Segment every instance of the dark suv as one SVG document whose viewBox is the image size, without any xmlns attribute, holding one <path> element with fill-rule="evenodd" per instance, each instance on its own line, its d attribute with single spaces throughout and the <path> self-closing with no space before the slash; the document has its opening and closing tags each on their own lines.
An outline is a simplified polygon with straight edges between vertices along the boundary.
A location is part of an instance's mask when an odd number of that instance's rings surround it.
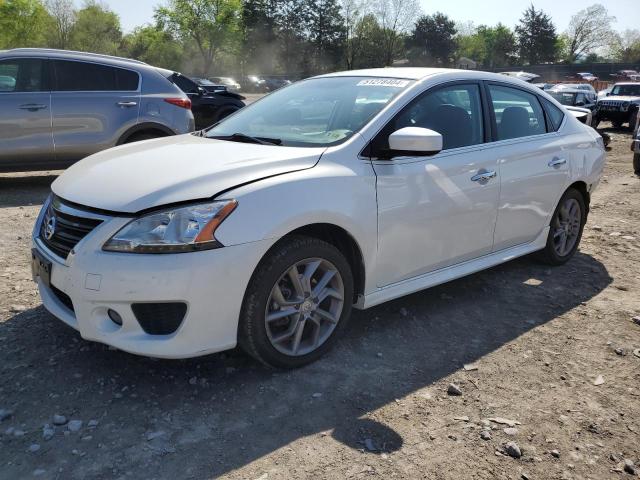
<svg viewBox="0 0 640 480">
<path fill-rule="evenodd" d="M 103 55 L 45 49 L 15 49 L 0 53 L 0 165 L 0 171 L 22 171 L 65 168 L 74 162 L 94 153 L 120 144 L 163 136 L 187 133 L 194 130 L 194 118 L 188 96 L 168 80 L 155 68 L 142 62 Z"/>
</svg>

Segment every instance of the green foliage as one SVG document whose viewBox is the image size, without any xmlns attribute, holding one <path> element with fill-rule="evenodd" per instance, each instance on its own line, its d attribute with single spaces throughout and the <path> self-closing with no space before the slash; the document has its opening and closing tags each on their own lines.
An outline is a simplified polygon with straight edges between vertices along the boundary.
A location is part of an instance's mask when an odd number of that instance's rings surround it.
<svg viewBox="0 0 640 480">
<path fill-rule="evenodd" d="M 107 7 L 95 0 L 86 0 L 84 6 L 77 13 L 75 23 L 71 32 L 71 48 L 75 50 L 116 55 L 119 49 L 122 38 L 119 16 L 107 8 Z"/>
<path fill-rule="evenodd" d="M 125 36 L 122 43 L 122 48 L 125 54 L 129 57 L 137 59 L 156 66 L 173 70 L 180 70 L 182 63 L 184 48 L 170 33 L 155 26 L 137 27 L 132 33 Z"/>
<path fill-rule="evenodd" d="M 203 61 L 202 74 L 207 77 L 210 73 L 215 62 L 219 62 L 223 53 L 237 50 L 240 38 L 241 0 L 169 0 L 168 6 L 156 8 L 156 19 L 160 28 L 166 28 L 183 40 L 192 40 L 196 45 Z"/>
<path fill-rule="evenodd" d="M 308 11 L 308 39 L 310 47 L 311 65 L 312 71 L 317 72 L 331 71 L 340 63 L 346 37 L 346 30 L 340 6 L 336 0 L 304 0 L 305 7 Z"/>
<path fill-rule="evenodd" d="M 353 59 L 350 68 L 373 68 L 385 66 L 384 32 L 374 15 L 369 14 L 364 16 L 355 26 L 353 40 Z"/>
<path fill-rule="evenodd" d="M 45 34 L 49 20 L 48 14 L 41 1 L 37 0 L 0 0 L 0 48 L 33 47 L 46 46 Z"/>
<path fill-rule="evenodd" d="M 434 13 L 436 14 L 423 16 L 417 19 L 413 32 L 407 40 L 412 52 L 411 58 L 414 64 L 421 65 L 426 65 L 449 66 L 453 63 L 454 57 L 457 47 L 457 43 L 455 38 L 457 31 L 454 21 L 447 16 L 441 13 Z"/>
<path fill-rule="evenodd" d="M 536 64 L 555 61 L 556 57 L 556 48 L 557 36 L 555 27 L 550 17 L 542 10 L 536 10 L 532 4 L 524 13 L 519 24 L 515 29 L 518 40 L 519 53 L 522 61 L 532 64 Z"/>
</svg>

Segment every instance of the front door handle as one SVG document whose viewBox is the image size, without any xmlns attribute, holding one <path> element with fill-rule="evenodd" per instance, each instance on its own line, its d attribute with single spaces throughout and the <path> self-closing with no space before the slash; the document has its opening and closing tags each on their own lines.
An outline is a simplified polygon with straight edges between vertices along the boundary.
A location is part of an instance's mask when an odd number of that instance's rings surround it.
<svg viewBox="0 0 640 480">
<path fill-rule="evenodd" d="M 123 102 L 118 102 L 117 105 L 121 107 L 133 107 L 137 106 L 137 102 L 133 101 L 121 101 Z"/>
<path fill-rule="evenodd" d="M 498 172 L 494 171 L 482 171 L 484 172 L 480 172 L 472 177 L 471 176 L 471 181 L 477 182 L 484 183 L 488 182 L 491 179 L 496 177 Z"/>
<path fill-rule="evenodd" d="M 556 157 L 548 163 L 548 166 L 554 168 L 558 168 L 563 165 L 567 163 L 566 159 Z"/>
<path fill-rule="evenodd" d="M 19 106 L 19 108 L 23 110 L 36 111 L 44 109 L 46 109 L 48 106 L 44 104 L 24 104 Z"/>
</svg>

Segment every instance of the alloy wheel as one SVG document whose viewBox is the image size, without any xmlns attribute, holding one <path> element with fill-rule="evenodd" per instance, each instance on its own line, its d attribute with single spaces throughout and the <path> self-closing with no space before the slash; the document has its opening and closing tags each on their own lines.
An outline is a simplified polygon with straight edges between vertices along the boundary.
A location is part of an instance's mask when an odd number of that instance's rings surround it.
<svg viewBox="0 0 640 480">
<path fill-rule="evenodd" d="M 580 234 L 582 219 L 582 214 L 579 202 L 574 198 L 567 198 L 560 208 L 553 223 L 553 239 L 555 252 L 559 257 L 564 257 L 572 251 L 577 241 Z"/>
<path fill-rule="evenodd" d="M 331 262 L 320 258 L 309 258 L 297 262 L 285 271 L 272 288 L 265 311 L 265 325 L 268 338 L 272 346 L 281 353 L 290 356 L 301 356 L 312 352 L 321 346 L 332 334 L 339 322 L 344 306 L 344 284 L 339 271 Z"/>
</svg>

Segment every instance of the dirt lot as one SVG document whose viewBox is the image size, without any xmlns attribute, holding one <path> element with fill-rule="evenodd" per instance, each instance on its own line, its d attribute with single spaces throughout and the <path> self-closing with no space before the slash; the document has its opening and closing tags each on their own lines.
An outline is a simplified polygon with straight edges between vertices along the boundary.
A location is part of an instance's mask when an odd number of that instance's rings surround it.
<svg viewBox="0 0 640 480">
<path fill-rule="evenodd" d="M 299 479 L 421 478 L 436 479 L 585 479 L 634 478 L 623 470 L 624 458 L 640 464 L 640 356 L 640 327 L 631 318 L 640 314 L 640 181 L 632 175 L 628 133 L 615 132 L 603 183 L 593 199 L 592 211 L 579 254 L 567 266 L 551 269 L 526 258 L 355 315 L 347 335 L 326 359 L 296 372 L 270 372 L 236 351 L 187 361 L 159 361 L 130 355 L 85 341 L 43 309 L 29 276 L 30 230 L 55 174 L 0 174 L 0 410 L 0 478 L 120 479 Z M 502 454 L 506 443 L 515 442 L 523 454 L 518 460 Z M 53 426 L 54 414 L 82 421 Z M 458 384 L 462 396 L 447 395 L 448 384 Z M 513 419 L 513 428 L 494 420 Z"/>
</svg>

